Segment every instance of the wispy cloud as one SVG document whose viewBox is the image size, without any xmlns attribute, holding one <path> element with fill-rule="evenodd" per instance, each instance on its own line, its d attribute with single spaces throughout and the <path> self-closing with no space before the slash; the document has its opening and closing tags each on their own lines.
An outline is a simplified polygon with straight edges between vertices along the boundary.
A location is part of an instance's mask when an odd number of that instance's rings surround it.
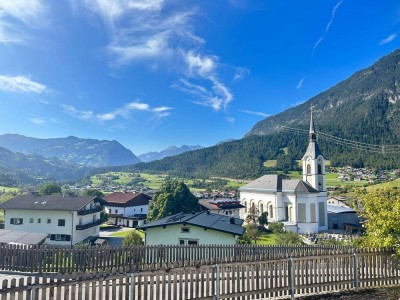
<svg viewBox="0 0 400 300">
<path fill-rule="evenodd" d="M 250 74 L 250 70 L 246 68 L 242 67 L 237 67 L 236 70 L 233 80 L 235 83 L 235 81 L 239 81 L 241 80 Z"/>
<path fill-rule="evenodd" d="M 15 0 L 11 1 L 7 0 L 0 0 L 0 43 L 10 44 L 13 43 L 25 43 L 31 39 L 31 34 L 26 33 L 29 28 L 36 28 L 44 26 L 47 22 L 46 13 L 47 11 L 41 0 Z"/>
<path fill-rule="evenodd" d="M 200 50 L 205 41 L 194 33 L 190 22 L 196 10 L 195 8 L 168 9 L 166 0 L 149 0 L 145 1 L 135 0 L 84 0 L 84 6 L 92 12 L 99 16 L 107 28 L 110 40 L 105 49 L 110 55 L 115 66 L 123 66 L 135 63 L 147 64 L 156 70 L 159 64 L 166 63 L 172 68 L 178 71 L 179 80 L 173 86 L 189 94 L 194 97 L 192 103 L 206 106 L 218 111 L 226 108 L 233 99 L 233 95 L 229 88 L 218 75 L 221 68 L 218 55 L 204 54 L 204 50 Z M 234 80 L 239 80 L 248 74 L 248 70 L 243 68 L 236 70 Z"/>
<path fill-rule="evenodd" d="M 121 117 L 128 120 L 130 116 L 133 111 L 144 111 L 152 113 L 157 117 L 160 118 L 168 116 L 173 108 L 165 106 L 151 108 L 147 103 L 139 102 L 131 102 L 110 112 L 104 113 L 96 113 L 91 110 L 79 110 L 72 106 L 67 104 L 62 105 L 64 112 L 76 118 L 86 121 L 93 121 L 102 122 L 111 121 Z"/>
<path fill-rule="evenodd" d="M 0 90 L 11 92 L 15 92 L 38 93 L 42 93 L 46 91 L 47 87 L 43 84 L 36 82 L 33 81 L 29 78 L 25 76 L 14 76 L 0 75 Z"/>
<path fill-rule="evenodd" d="M 47 121 L 41 118 L 37 117 L 33 117 L 29 119 L 29 121 L 36 125 L 41 126 L 45 126 L 49 123 Z"/>
<path fill-rule="evenodd" d="M 397 34 L 395 33 L 393 34 L 391 34 L 387 37 L 383 39 L 379 42 L 379 45 L 384 45 L 389 43 L 393 41 L 397 36 Z"/>
<path fill-rule="evenodd" d="M 263 117 L 267 117 L 271 115 L 263 112 L 260 112 L 248 110 L 238 110 L 241 112 L 248 114 L 255 115 Z"/>
<path fill-rule="evenodd" d="M 228 120 L 226 121 L 232 124 L 234 124 L 236 120 L 234 119 L 236 118 L 231 117 L 227 117 L 224 119 Z"/>
<path fill-rule="evenodd" d="M 326 26 L 325 25 L 325 30 L 323 34 L 319 37 L 317 41 L 314 43 L 312 51 L 312 56 L 314 56 L 314 53 L 315 51 L 325 38 L 334 20 L 338 9 L 341 5 L 343 2 L 344 1 L 340 1 L 336 3 L 331 12 L 331 17 Z"/>
<path fill-rule="evenodd" d="M 303 79 L 302 77 L 296 86 L 296 89 L 301 89 L 303 85 L 304 81 L 304 77 Z"/>
</svg>

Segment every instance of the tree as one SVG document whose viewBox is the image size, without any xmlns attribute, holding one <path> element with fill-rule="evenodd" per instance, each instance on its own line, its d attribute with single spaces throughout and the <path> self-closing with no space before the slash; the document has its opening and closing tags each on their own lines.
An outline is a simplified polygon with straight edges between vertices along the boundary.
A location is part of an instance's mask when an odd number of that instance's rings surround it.
<svg viewBox="0 0 400 300">
<path fill-rule="evenodd" d="M 259 219 L 258 212 L 258 211 L 255 205 L 252 204 L 249 209 L 248 213 L 245 220 L 247 224 L 255 224 L 255 226 L 258 222 L 258 217 Z"/>
<path fill-rule="evenodd" d="M 268 214 L 267 212 L 263 212 L 261 215 L 261 216 L 258 217 L 258 222 L 261 226 L 265 227 L 264 226 L 268 225 Z"/>
<path fill-rule="evenodd" d="M 366 229 L 366 233 L 363 239 L 363 245 L 370 247 L 394 247 L 400 245 L 400 220 L 399 216 L 400 208 L 400 191 L 396 189 L 392 189 L 384 188 L 366 192 L 359 191 L 357 195 L 358 197 L 359 205 L 358 214 L 365 219 L 364 225 Z M 398 254 L 400 254 L 400 248 L 397 248 Z"/>
<path fill-rule="evenodd" d="M 175 179 L 166 179 L 163 183 L 158 191 L 154 195 L 152 199 L 149 204 L 149 210 L 147 218 L 148 221 L 153 221 L 166 216 L 176 214 L 180 212 L 187 213 L 199 210 L 199 205 L 197 199 L 190 191 L 187 185 L 182 182 Z"/>
<path fill-rule="evenodd" d="M 279 233 L 277 236 L 277 240 L 278 244 L 283 245 L 300 245 L 304 244 L 302 237 L 298 234 L 290 231 L 284 231 L 286 232 Z"/>
<path fill-rule="evenodd" d="M 60 186 L 59 186 L 55 184 L 46 184 L 40 187 L 39 193 L 42 195 L 46 195 L 61 194 L 62 191 Z"/>
<path fill-rule="evenodd" d="M 104 197 L 104 193 L 103 193 L 100 191 L 96 189 L 88 189 L 83 192 L 84 197 L 85 196 L 90 196 L 97 197 L 101 198 Z"/>
<path fill-rule="evenodd" d="M 254 242 L 256 244 L 258 239 L 259 239 L 261 235 L 261 231 L 258 229 L 257 225 L 253 223 L 248 223 L 250 224 L 245 225 L 246 230 L 244 235 L 245 235 L 244 241 L 247 238 Z"/>
<path fill-rule="evenodd" d="M 132 230 L 126 237 L 123 242 L 123 245 L 126 246 L 143 245 L 143 239 L 141 235 L 135 230 Z"/>
<path fill-rule="evenodd" d="M 283 223 L 279 222 L 271 222 L 273 223 L 269 223 L 268 228 L 270 230 L 274 233 L 283 233 L 284 231 L 283 227 L 284 227 Z"/>
</svg>

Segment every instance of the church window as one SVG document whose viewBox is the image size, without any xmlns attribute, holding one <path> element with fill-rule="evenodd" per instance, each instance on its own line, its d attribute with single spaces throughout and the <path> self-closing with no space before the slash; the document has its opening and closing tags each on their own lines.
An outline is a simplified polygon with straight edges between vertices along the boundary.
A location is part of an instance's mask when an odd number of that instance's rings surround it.
<svg viewBox="0 0 400 300">
<path fill-rule="evenodd" d="M 243 203 L 244 207 L 244 213 L 247 213 L 247 202 L 246 201 Z"/>
<path fill-rule="evenodd" d="M 318 164 L 318 174 L 322 174 L 322 168 L 321 164 Z"/>
<path fill-rule="evenodd" d="M 306 169 L 308 175 L 309 174 L 311 173 L 311 165 L 309 164 L 307 164 L 307 171 Z"/>
<path fill-rule="evenodd" d="M 273 211 L 273 205 L 271 204 L 269 204 L 269 210 L 268 214 L 270 218 L 273 218 L 274 217 L 273 214 L 274 216 Z"/>
<path fill-rule="evenodd" d="M 261 215 L 264 211 L 263 205 L 264 204 L 260 203 L 259 208 L 260 213 Z"/>
</svg>

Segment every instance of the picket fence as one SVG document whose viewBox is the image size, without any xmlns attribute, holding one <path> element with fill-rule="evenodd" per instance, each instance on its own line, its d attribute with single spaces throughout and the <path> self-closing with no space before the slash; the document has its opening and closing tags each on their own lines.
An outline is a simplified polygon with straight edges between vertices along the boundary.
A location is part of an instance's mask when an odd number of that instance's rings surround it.
<svg viewBox="0 0 400 300">
<path fill-rule="evenodd" d="M 106 272 L 116 269 L 126 272 L 132 272 L 204 265 L 265 260 L 298 256 L 304 256 L 376 252 L 388 252 L 392 249 L 366 249 L 341 246 L 271 246 L 249 245 L 208 245 L 186 246 L 177 245 L 163 246 L 150 246 L 112 247 L 104 246 L 82 247 L 27 246 L 9 245 L 0 245 L 0 270 L 39 273 Z"/>
<path fill-rule="evenodd" d="M 361 253 L 282 258 L 262 261 L 229 263 L 196 267 L 177 268 L 150 272 L 129 273 L 119 274 L 114 270 L 110 273 L 102 272 L 62 274 L 48 274 L 44 277 L 30 277 L 0 281 L 0 300 L 17 299 L 51 300 L 49 299 L 66 300 L 80 299 L 85 300 L 112 300 L 132 299 L 144 300 L 211 299 L 237 299 L 294 298 L 300 296 L 325 293 L 344 290 L 356 290 L 364 288 L 398 285 L 400 281 L 399 261 L 389 252 Z"/>
</svg>

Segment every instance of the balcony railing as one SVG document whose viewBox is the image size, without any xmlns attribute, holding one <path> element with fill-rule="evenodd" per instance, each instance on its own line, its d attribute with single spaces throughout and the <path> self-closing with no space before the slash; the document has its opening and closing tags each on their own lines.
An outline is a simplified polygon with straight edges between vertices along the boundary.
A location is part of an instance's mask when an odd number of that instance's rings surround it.
<svg viewBox="0 0 400 300">
<path fill-rule="evenodd" d="M 99 206 L 94 208 L 83 210 L 79 210 L 77 214 L 80 215 L 86 215 L 99 212 L 103 211 L 103 207 Z"/>
<path fill-rule="evenodd" d="M 94 221 L 90 223 L 80 225 L 76 225 L 76 230 L 86 230 L 86 229 L 100 225 L 103 222 L 100 219 L 95 221 Z"/>
</svg>

